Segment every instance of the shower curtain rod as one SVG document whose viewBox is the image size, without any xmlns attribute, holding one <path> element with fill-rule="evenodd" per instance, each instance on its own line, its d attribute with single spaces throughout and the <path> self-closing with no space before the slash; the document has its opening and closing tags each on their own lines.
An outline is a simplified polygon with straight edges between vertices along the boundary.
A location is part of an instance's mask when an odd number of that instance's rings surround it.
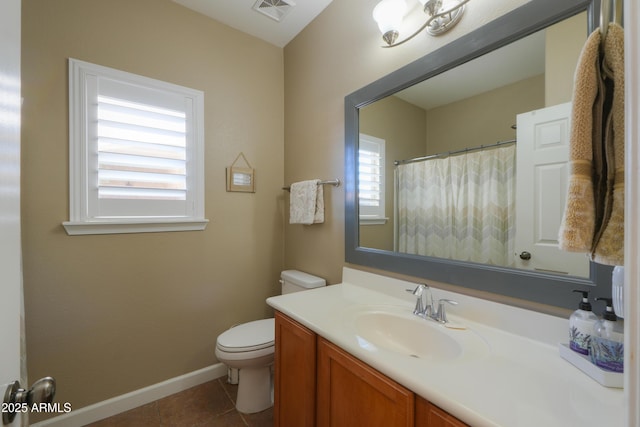
<svg viewBox="0 0 640 427">
<path fill-rule="evenodd" d="M 452 155 L 491 148 L 512 143 L 516 143 L 517 142 L 516 138 L 511 140 L 499 141 L 493 144 L 485 145 L 481 145 L 477 147 L 463 149 L 454 151 L 444 152 L 426 156 L 420 157 L 404 160 L 398 160 L 394 161 L 394 165 L 397 166 L 402 164 L 406 164 L 423 161 L 439 157 L 444 157 Z"/>
</svg>

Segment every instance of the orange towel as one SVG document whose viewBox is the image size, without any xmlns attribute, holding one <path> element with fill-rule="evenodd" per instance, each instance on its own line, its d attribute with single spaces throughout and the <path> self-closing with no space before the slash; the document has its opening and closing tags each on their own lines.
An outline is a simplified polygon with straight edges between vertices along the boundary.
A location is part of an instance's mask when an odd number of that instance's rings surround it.
<svg viewBox="0 0 640 427">
<path fill-rule="evenodd" d="M 601 36 L 599 30 L 595 30 L 588 38 L 580 55 L 574 78 L 574 86 L 570 135 L 570 172 L 567 199 L 559 233 L 559 247 L 564 250 L 575 252 L 591 252 L 596 225 L 596 208 L 594 190 L 593 159 L 594 145 L 594 131 L 600 127 L 598 100 L 601 93 L 601 85 L 599 57 Z"/>
<path fill-rule="evenodd" d="M 614 23 L 609 24 L 604 47 L 604 66 L 610 70 L 609 75 L 613 84 L 613 92 L 610 110 L 605 112 L 607 119 L 604 133 L 607 168 L 609 175 L 604 210 L 604 215 L 600 231 L 596 234 L 592 259 L 597 263 L 612 265 L 624 265 L 624 194 L 625 190 L 624 175 L 625 148 L 624 99 L 625 82 L 624 73 L 624 37 L 622 27 Z"/>
</svg>

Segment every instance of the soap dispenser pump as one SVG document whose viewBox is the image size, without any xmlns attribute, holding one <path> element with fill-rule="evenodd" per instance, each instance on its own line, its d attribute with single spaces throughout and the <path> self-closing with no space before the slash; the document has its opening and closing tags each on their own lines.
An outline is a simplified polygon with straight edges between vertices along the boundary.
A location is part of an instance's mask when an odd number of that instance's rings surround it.
<svg viewBox="0 0 640 427">
<path fill-rule="evenodd" d="M 593 313 L 591 304 L 588 299 L 588 291 L 575 290 L 572 292 L 577 292 L 582 294 L 582 299 L 577 310 L 572 313 L 569 319 L 570 348 L 574 351 L 584 355 L 589 355 L 592 334 L 594 325 L 598 321 L 598 317 Z"/>
<path fill-rule="evenodd" d="M 623 322 L 618 320 L 613 308 L 612 298 L 595 298 L 596 301 L 606 301 L 606 308 L 601 320 L 597 321 L 594 326 L 590 350 L 590 356 L 592 363 L 605 370 L 616 372 L 623 372 L 624 358 L 624 327 Z"/>
</svg>

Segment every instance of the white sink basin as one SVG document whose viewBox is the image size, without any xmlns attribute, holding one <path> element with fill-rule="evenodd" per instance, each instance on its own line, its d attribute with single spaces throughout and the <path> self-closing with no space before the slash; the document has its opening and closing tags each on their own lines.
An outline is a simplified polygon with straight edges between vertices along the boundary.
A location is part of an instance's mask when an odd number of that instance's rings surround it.
<svg viewBox="0 0 640 427">
<path fill-rule="evenodd" d="M 354 332 L 360 346 L 371 351 L 388 351 L 407 356 L 422 359 L 442 361 L 458 361 L 475 357 L 480 357 L 488 353 L 488 344 L 476 333 L 469 329 L 450 329 L 441 324 L 413 315 L 410 310 L 400 309 L 395 306 L 381 306 L 379 307 L 365 307 L 353 310 L 345 316 L 346 326 Z"/>
</svg>

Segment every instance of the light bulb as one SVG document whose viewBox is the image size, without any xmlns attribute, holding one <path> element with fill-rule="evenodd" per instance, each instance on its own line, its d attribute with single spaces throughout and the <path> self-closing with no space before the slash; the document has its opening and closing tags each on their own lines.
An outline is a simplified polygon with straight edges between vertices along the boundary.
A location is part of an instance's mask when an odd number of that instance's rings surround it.
<svg viewBox="0 0 640 427">
<path fill-rule="evenodd" d="M 442 8 L 443 4 L 443 0 L 419 0 L 419 1 L 423 7 L 423 10 L 430 16 L 432 16 L 439 12 Z"/>
<path fill-rule="evenodd" d="M 381 0 L 376 6 L 373 11 L 373 17 L 383 35 L 392 32 L 398 33 L 400 27 L 407 8 L 405 0 Z"/>
</svg>

